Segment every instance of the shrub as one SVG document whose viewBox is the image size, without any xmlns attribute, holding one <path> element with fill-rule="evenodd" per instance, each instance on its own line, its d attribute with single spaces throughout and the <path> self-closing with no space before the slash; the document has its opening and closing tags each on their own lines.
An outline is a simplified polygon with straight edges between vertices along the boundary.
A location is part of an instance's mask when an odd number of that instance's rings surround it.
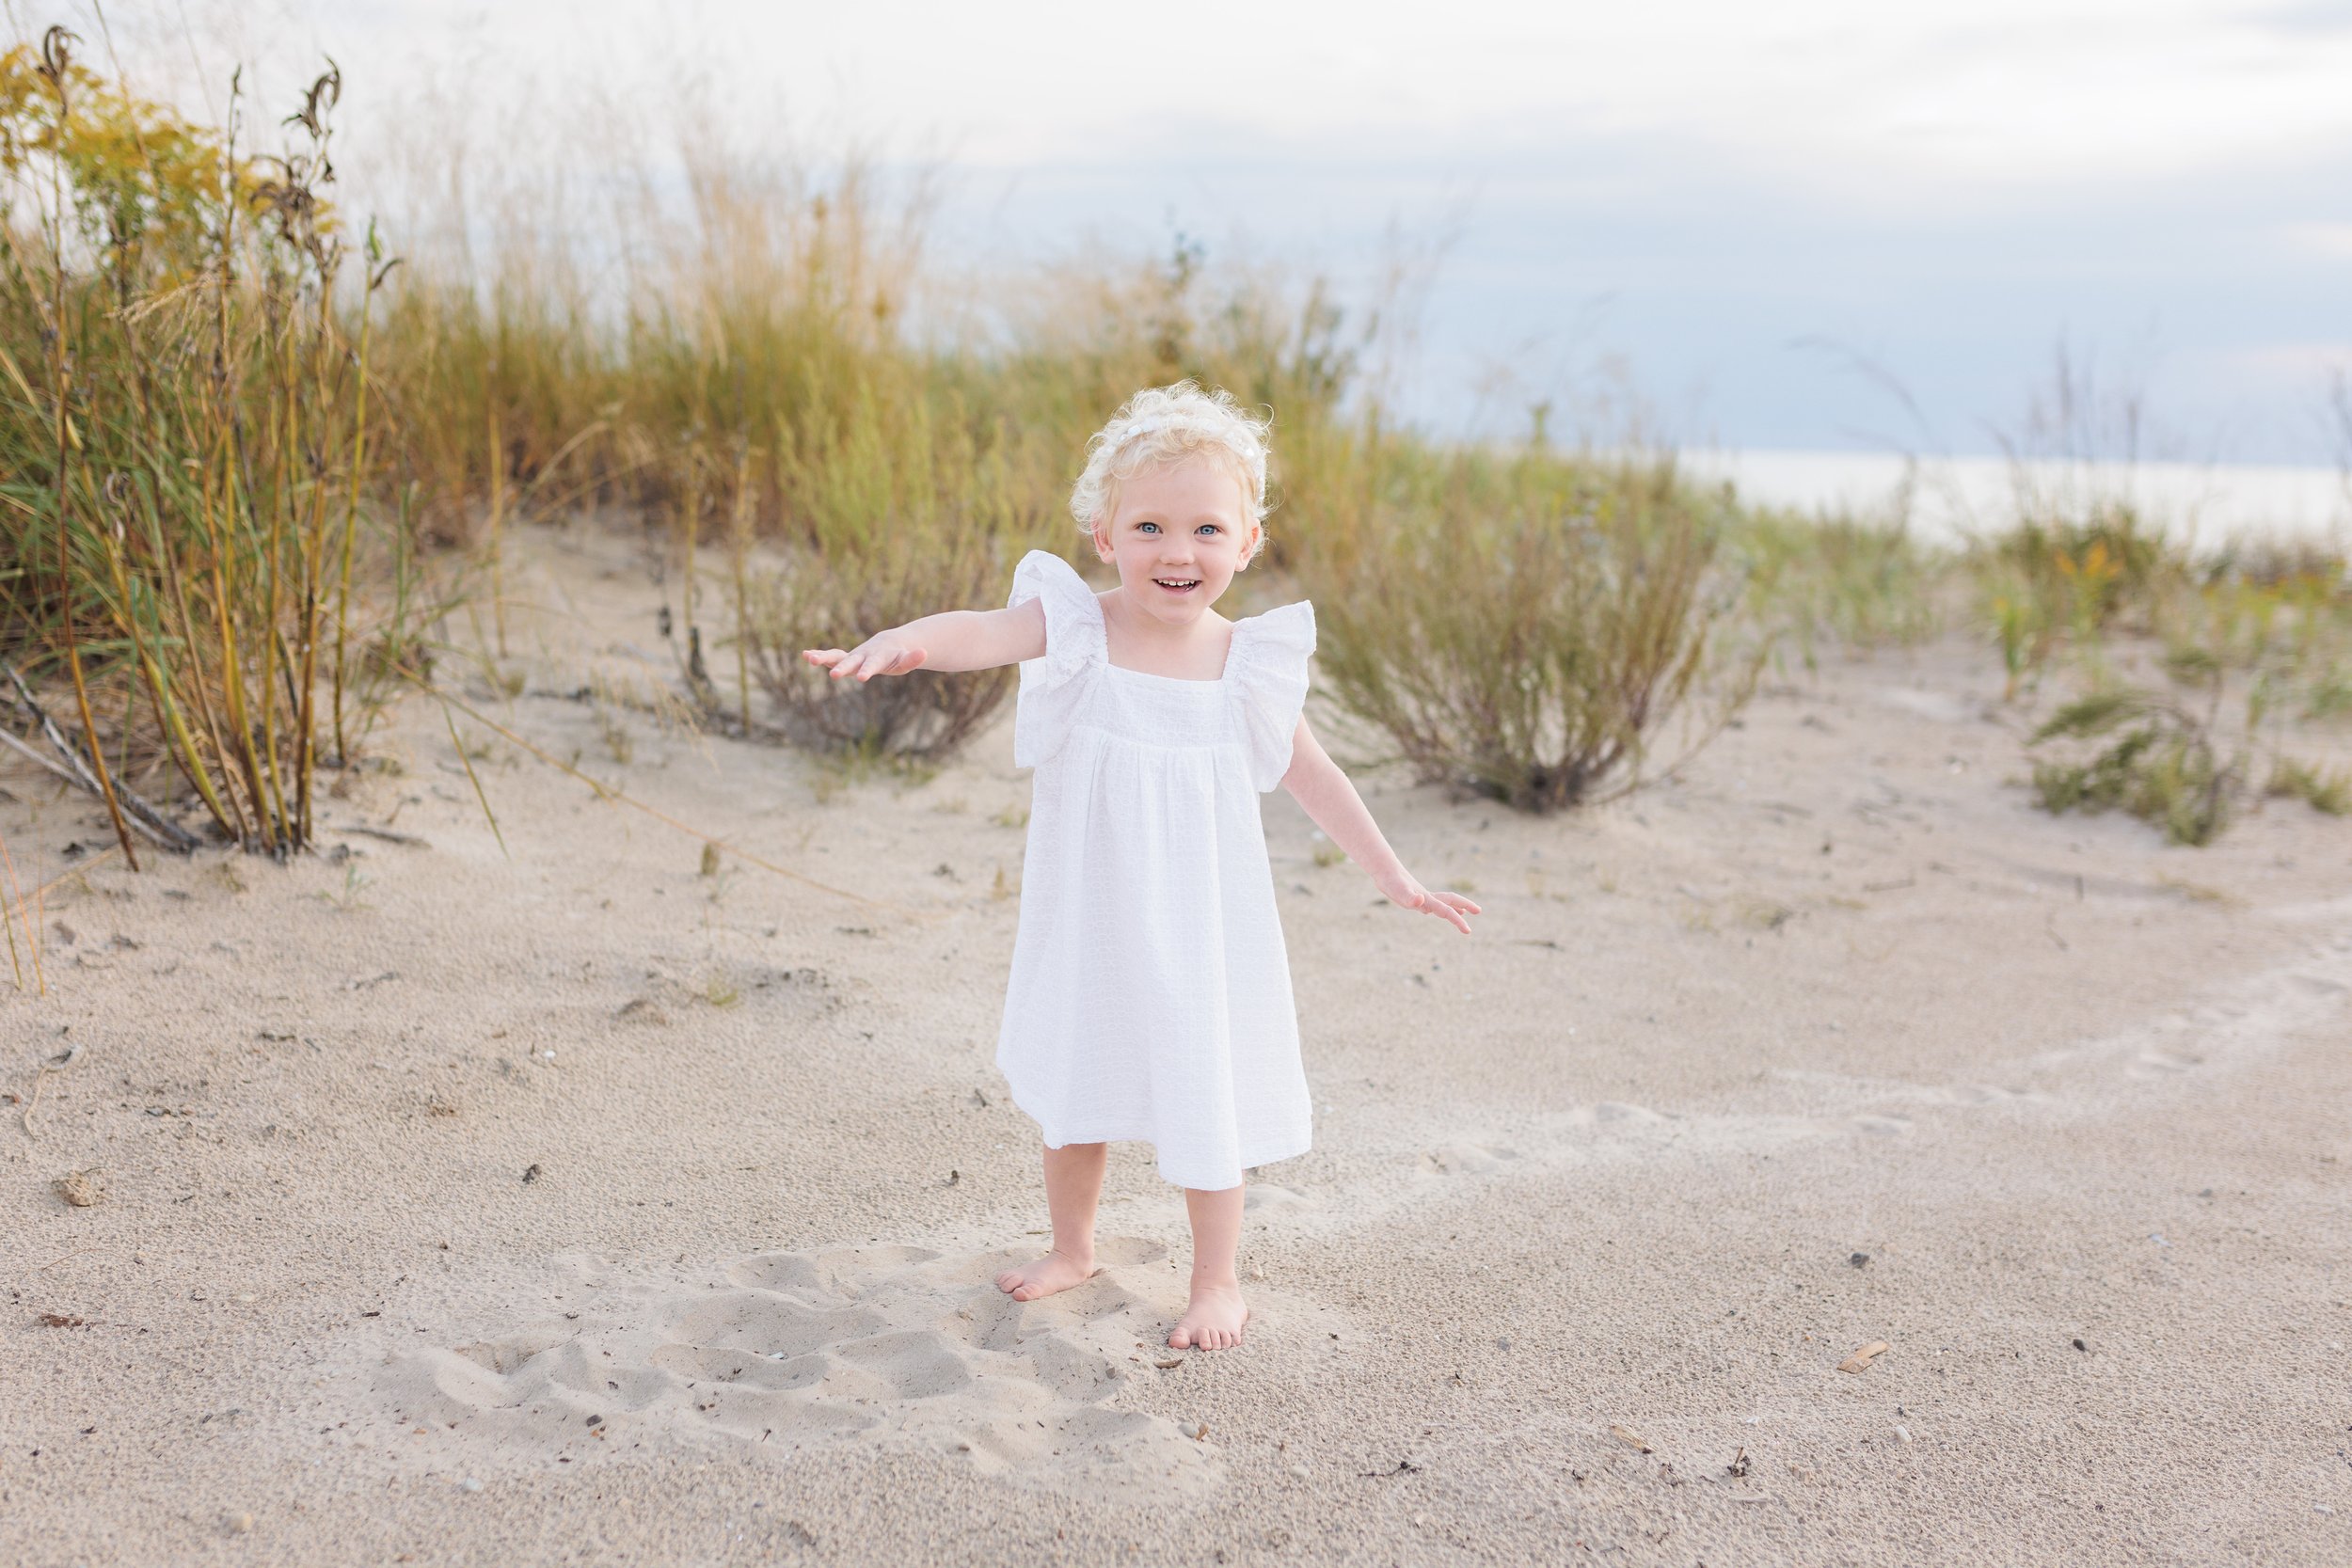
<svg viewBox="0 0 2352 1568">
<path fill-rule="evenodd" d="M 2161 828 L 2173 843 L 2207 845 L 2226 827 L 2245 780 L 2246 758 L 2241 752 L 2220 757 L 2212 739 L 2210 720 L 2157 693 L 2137 690 L 2115 690 L 2090 695 L 2065 705 L 2035 732 L 2029 744 L 2038 745 L 2061 737 L 2096 743 L 2086 756 L 2070 761 L 2036 760 L 2032 781 L 2043 808 L 2057 815 L 2074 809 L 2093 814 L 2119 807 Z"/>
<path fill-rule="evenodd" d="M 1010 576 L 1009 541 L 1039 535 L 1045 499 L 1014 483 L 1008 435 L 979 436 L 952 402 L 935 408 L 918 387 L 870 378 L 852 388 L 836 417 L 815 420 L 778 461 L 779 481 L 794 528 L 781 565 L 754 568 L 739 548 L 733 563 L 735 644 L 773 717 L 749 727 L 818 751 L 929 760 L 954 752 L 980 727 L 1012 689 L 1011 671 L 923 672 L 863 684 L 838 681 L 799 657 L 803 647 L 853 646 L 875 632 L 939 610 L 1001 604 Z M 721 705 L 706 678 L 698 684 L 708 708 Z"/>
<path fill-rule="evenodd" d="M 1715 685 L 1714 639 L 1736 602 L 1712 570 L 1724 521 L 1724 503 L 1679 483 L 1671 463 L 1611 463 L 1564 458 L 1534 449 L 1502 457 L 1468 451 L 1435 452 L 1409 441 L 1388 440 L 1372 456 L 1378 466 L 1364 518 L 1339 538 L 1318 531 L 1299 576 L 1318 606 L 1320 676 L 1342 710 L 1385 737 L 1420 778 L 1539 813 L 1615 798 L 1644 782 L 1657 736 L 1697 696 L 1715 699 L 1699 745 L 1752 691 L 1760 657 L 1733 658 L 1729 677 Z"/>
<path fill-rule="evenodd" d="M 2217 669 L 2174 661 L 2173 671 L 2185 684 L 2208 686 L 2214 694 L 2201 711 L 2169 694 L 2138 688 L 2119 688 L 2085 695 L 2060 707 L 2029 739 L 2033 747 L 2058 740 L 2074 742 L 2071 756 L 2035 760 L 2032 782 L 2041 804 L 2050 812 L 2122 810 L 2160 827 L 2171 842 L 2199 847 L 2215 841 L 2248 800 L 2268 695 L 2264 683 L 2257 679 L 2246 694 L 2244 737 L 2226 746 L 2216 736 L 2221 681 Z M 2352 813 L 2352 774 L 2328 771 L 2273 748 L 2265 796 L 2300 799 L 2326 815 Z"/>
</svg>

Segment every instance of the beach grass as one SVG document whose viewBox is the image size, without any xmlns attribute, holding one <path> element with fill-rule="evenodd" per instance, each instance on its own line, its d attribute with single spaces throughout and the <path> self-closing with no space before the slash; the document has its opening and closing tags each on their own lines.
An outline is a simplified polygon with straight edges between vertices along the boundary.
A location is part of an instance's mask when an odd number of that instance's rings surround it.
<svg viewBox="0 0 2352 1568">
<path fill-rule="evenodd" d="M 50 758 L 103 798 L 125 857 L 136 865 L 139 841 L 184 850 L 199 841 L 175 820 L 181 803 L 200 805 L 217 836 L 262 851 L 289 853 L 310 841 L 319 768 L 342 767 L 406 654 L 406 573 L 369 538 L 381 495 L 367 394 L 373 301 L 390 264 L 374 240 L 348 234 L 326 199 L 336 75 L 322 76 L 296 105 L 278 154 L 239 154 L 232 130 L 215 134 L 119 91 L 78 62 L 73 34 L 57 28 L 0 56 L 0 162 L 12 199 L 0 246 L 0 553 L 6 556 L 4 647 L 16 715 L 49 740 Z M 356 597 L 355 567 L 392 594 Z"/>
<path fill-rule="evenodd" d="M 1751 693 L 1763 651 L 1732 635 L 1742 607 L 1741 583 L 1716 564 L 1729 511 L 1720 496 L 1683 483 L 1671 460 L 1563 454 L 1537 446 L 1509 453 L 1438 450 L 1394 438 L 1366 458 L 1382 471 L 1344 528 L 1318 527 L 1296 572 L 1318 604 L 1320 677 L 1341 709 L 1422 780 L 1539 814 L 1615 798 L 1661 774 L 1711 736 Z M 1676 753 L 1659 751 L 1682 720 L 1695 720 Z"/>
<path fill-rule="evenodd" d="M 1041 546 L 1087 559 L 1065 496 L 1086 437 L 1136 388 L 1192 378 L 1275 416 L 1269 547 L 1238 584 L 1234 613 L 1302 594 L 1317 601 L 1324 693 L 1359 762 L 1402 761 L 1422 779 L 1535 813 L 1605 800 L 1665 773 L 1735 715 L 1764 666 L 1914 647 L 1956 626 L 1984 637 L 2018 700 L 2062 666 L 2084 695 L 2114 687 L 2117 650 L 2157 641 L 2179 681 L 2214 670 L 2258 685 L 2272 725 L 2352 714 L 2352 623 L 2341 562 L 2244 547 L 2203 560 L 2095 487 L 2022 487 L 2015 523 L 1959 550 L 1926 546 L 1900 516 L 1799 516 L 1685 479 L 1670 451 L 1596 441 L 1449 444 L 1395 421 L 1383 402 L 1382 307 L 1343 309 L 1327 277 L 1212 261 L 1183 236 L 1156 256 L 1080 252 L 1016 277 L 965 277 L 930 256 L 926 197 L 853 156 L 821 166 L 687 145 L 675 185 L 623 166 L 581 213 L 577 193 L 455 179 L 401 262 L 334 207 L 328 153 L 340 77 L 321 77 L 269 155 L 126 95 L 76 60 L 69 33 L 0 58 L 9 207 L 0 299 L 1 616 L 22 732 L 44 716 L 47 761 L 106 801 L 121 842 L 194 843 L 176 818 L 201 810 L 216 838 L 283 853 L 310 841 L 320 771 L 352 767 L 395 692 L 431 685 L 457 607 L 473 635 L 465 657 L 495 693 L 508 683 L 505 545 L 514 531 L 602 510 L 649 531 L 675 594 L 662 626 L 693 722 L 826 755 L 842 780 L 930 766 L 968 744 L 1012 696 L 1012 673 L 927 673 L 846 689 L 798 658 L 942 609 L 994 606 L 1021 552 Z M 608 721 L 604 749 L 625 765 L 634 742 Z"/>
</svg>

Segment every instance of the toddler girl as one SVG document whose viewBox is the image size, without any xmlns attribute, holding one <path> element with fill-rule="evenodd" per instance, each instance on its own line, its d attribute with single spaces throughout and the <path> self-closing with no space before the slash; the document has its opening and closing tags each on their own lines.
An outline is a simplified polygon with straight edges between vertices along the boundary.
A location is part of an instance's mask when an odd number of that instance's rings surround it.
<svg viewBox="0 0 2352 1568">
<path fill-rule="evenodd" d="M 1245 1170 L 1305 1152 L 1311 1122 L 1287 961 L 1256 794 L 1282 785 L 1394 904 L 1444 918 L 1466 934 L 1480 906 L 1457 894 L 1427 891 L 1404 869 L 1349 781 L 1323 751 L 1302 715 L 1315 635 L 1312 606 L 1305 600 L 1230 622 L 1210 609 L 1263 547 L 1266 456 L 1262 423 L 1188 382 L 1138 393 L 1094 439 L 1072 508 L 1120 586 L 1099 596 L 1058 555 L 1032 550 L 1018 563 L 1006 610 L 935 613 L 874 636 L 852 650 L 805 650 L 834 679 L 1021 664 L 1013 760 L 1035 770 L 1017 935 L 996 1056 L 1015 1103 L 1040 1124 L 1054 1246 L 1040 1259 L 1004 1272 L 995 1283 L 1022 1302 L 1075 1286 L 1094 1275 L 1093 1230 L 1108 1140 L 1150 1141 L 1163 1177 L 1185 1189 L 1194 1246 L 1189 1304 L 1168 1344 L 1214 1350 L 1240 1343 L 1248 1315 L 1235 1275 Z"/>
</svg>

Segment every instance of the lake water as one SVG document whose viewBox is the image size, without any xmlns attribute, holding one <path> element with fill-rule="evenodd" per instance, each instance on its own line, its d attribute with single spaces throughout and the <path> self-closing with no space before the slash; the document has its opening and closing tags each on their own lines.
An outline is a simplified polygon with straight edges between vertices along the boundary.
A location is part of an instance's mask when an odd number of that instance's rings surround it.
<svg viewBox="0 0 2352 1568">
<path fill-rule="evenodd" d="M 2352 547 L 2352 483 L 2333 468 L 2145 463 L 2011 463 L 1996 457 L 1908 459 L 1891 454 L 1799 451 L 1684 451 L 1679 463 L 1692 477 L 1729 481 L 1747 500 L 1807 512 L 1846 513 L 1864 518 L 1894 516 L 1908 484 L 1912 528 L 1926 542 L 1953 543 L 2012 524 L 2019 513 L 2021 490 L 2043 510 L 2056 503 L 2078 513 L 2102 500 L 2131 500 L 2144 518 L 2197 547 L 2211 547 L 2233 537 L 2307 540 Z"/>
</svg>

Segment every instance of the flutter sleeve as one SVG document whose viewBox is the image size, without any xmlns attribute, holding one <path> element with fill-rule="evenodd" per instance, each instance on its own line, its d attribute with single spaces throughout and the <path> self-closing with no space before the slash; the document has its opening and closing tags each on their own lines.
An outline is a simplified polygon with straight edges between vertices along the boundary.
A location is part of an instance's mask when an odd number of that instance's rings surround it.
<svg viewBox="0 0 2352 1568">
<path fill-rule="evenodd" d="M 1014 736 L 1014 766 L 1035 768 L 1058 749 L 1072 725 L 1093 670 L 1107 662 L 1105 636 L 1099 599 L 1073 567 L 1059 557 L 1044 550 L 1030 550 L 1017 564 L 1008 608 L 1017 607 L 1032 599 L 1041 599 L 1047 626 L 1047 646 L 1043 657 L 1021 662 Z"/>
<path fill-rule="evenodd" d="M 1261 793 L 1276 788 L 1291 766 L 1294 739 L 1309 688 L 1309 661 L 1315 645 L 1315 622 L 1311 601 L 1301 601 L 1273 609 L 1238 626 L 1248 636 L 1238 636 L 1229 657 L 1236 661 L 1232 675 L 1244 711 L 1253 784 Z"/>
</svg>

